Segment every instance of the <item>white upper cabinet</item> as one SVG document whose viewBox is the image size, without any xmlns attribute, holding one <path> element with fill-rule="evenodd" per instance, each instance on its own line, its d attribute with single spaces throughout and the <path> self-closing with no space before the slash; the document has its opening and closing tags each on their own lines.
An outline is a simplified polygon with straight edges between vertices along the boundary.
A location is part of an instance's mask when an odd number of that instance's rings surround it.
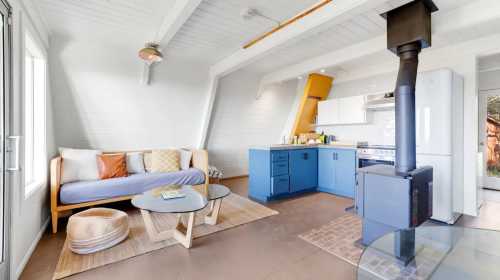
<svg viewBox="0 0 500 280">
<path fill-rule="evenodd" d="M 335 125 L 358 124 L 366 123 L 367 122 L 365 105 L 366 101 L 366 96 L 355 96 L 351 97 L 332 99 L 324 101 L 318 103 L 318 120 L 317 125 Z"/>
<path fill-rule="evenodd" d="M 339 113 L 340 104 L 339 99 L 331 99 L 333 100 L 322 101 L 318 103 L 318 113 L 317 124 L 320 125 L 332 124 L 339 123 L 340 121 L 340 111 Z"/>
</svg>

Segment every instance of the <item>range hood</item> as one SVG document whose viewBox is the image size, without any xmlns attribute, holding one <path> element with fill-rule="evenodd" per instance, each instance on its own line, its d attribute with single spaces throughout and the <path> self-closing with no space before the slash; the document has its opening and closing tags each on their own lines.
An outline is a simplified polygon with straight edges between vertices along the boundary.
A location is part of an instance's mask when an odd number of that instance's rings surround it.
<svg viewBox="0 0 500 280">
<path fill-rule="evenodd" d="M 384 110 L 394 110 L 395 106 L 395 99 L 394 94 L 393 92 L 389 92 L 387 93 L 380 93 L 368 95 L 367 98 L 365 105 L 365 109 L 373 111 Z"/>
</svg>

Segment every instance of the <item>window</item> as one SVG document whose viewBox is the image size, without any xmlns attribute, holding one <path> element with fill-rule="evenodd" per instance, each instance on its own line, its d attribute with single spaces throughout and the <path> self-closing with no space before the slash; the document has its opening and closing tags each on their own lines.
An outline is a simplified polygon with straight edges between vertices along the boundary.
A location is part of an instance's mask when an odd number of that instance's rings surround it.
<svg viewBox="0 0 500 280">
<path fill-rule="evenodd" d="M 46 182 L 47 163 L 46 150 L 46 116 L 45 112 L 46 102 L 46 61 L 45 57 L 29 34 L 25 35 L 25 57 L 24 80 L 24 164 L 24 168 L 25 194 L 28 195 Z"/>
</svg>

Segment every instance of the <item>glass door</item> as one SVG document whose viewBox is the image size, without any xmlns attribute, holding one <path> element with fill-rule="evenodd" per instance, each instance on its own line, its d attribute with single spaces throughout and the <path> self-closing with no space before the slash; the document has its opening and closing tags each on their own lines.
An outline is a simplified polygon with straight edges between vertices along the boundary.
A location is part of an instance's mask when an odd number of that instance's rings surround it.
<svg viewBox="0 0 500 280">
<path fill-rule="evenodd" d="M 500 89 L 496 90 L 480 91 L 479 100 L 480 134 L 480 144 L 483 150 L 484 168 L 484 186 L 487 188 L 496 189 L 500 190 Z"/>
<path fill-rule="evenodd" d="M 10 212 L 10 199 L 8 177 L 5 172 L 9 171 L 7 164 L 10 160 L 7 147 L 7 140 L 6 135 L 9 135 L 9 112 L 7 104 L 9 104 L 11 89 L 11 39 L 10 16 L 10 6 L 4 0 L 0 0 L 0 136 L 0 171 L 1 169 L 0 178 L 0 279 L 8 279 L 9 273 L 9 246 Z"/>
</svg>

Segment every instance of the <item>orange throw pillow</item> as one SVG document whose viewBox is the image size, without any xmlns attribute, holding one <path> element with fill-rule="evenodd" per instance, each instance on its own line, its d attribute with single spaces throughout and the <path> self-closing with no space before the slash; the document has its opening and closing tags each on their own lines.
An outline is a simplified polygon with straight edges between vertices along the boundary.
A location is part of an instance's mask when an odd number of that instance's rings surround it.
<svg viewBox="0 0 500 280">
<path fill-rule="evenodd" d="M 126 154 L 122 153 L 124 154 L 103 154 L 97 156 L 97 160 L 99 175 L 99 179 L 105 179 L 123 177 L 127 177 L 128 175 L 126 163 Z"/>
</svg>

